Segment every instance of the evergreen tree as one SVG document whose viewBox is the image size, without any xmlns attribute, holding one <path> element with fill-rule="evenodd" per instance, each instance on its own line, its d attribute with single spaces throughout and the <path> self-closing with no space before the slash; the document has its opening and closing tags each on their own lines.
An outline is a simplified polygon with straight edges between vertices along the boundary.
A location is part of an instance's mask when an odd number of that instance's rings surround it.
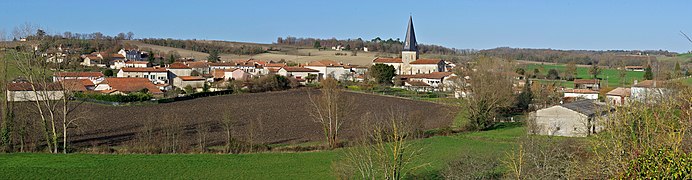
<svg viewBox="0 0 692 180">
<path fill-rule="evenodd" d="M 647 80 L 652 80 L 653 78 L 653 74 L 652 69 L 650 65 L 647 65 L 646 69 L 645 67 L 644 79 Z"/>
<path fill-rule="evenodd" d="M 317 49 L 321 48 L 321 46 L 320 41 L 315 41 L 314 45 L 312 46 Z"/>
<path fill-rule="evenodd" d="M 673 72 L 674 78 L 678 78 L 683 76 L 682 70 L 680 66 L 679 62 L 676 62 L 674 69 L 674 74 Z"/>
<path fill-rule="evenodd" d="M 210 50 L 209 56 L 207 58 L 208 61 L 212 62 L 216 62 L 220 60 L 219 54 L 217 50 L 212 50 L 211 52 Z"/>
<path fill-rule="evenodd" d="M 515 107 L 523 112 L 529 111 L 528 110 L 533 98 L 533 94 L 532 94 L 530 81 L 526 77 L 524 87 L 522 91 L 516 98 L 516 100 Z"/>
<path fill-rule="evenodd" d="M 390 85 L 392 84 L 392 79 L 395 75 L 395 68 L 392 66 L 384 64 L 374 64 L 370 69 L 370 75 L 375 79 L 377 83 L 381 84 Z"/>
</svg>

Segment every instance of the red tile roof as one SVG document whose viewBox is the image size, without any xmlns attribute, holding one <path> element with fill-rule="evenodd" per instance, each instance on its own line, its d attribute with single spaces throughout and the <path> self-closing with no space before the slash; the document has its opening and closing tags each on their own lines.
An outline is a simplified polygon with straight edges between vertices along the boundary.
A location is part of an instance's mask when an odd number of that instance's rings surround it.
<svg viewBox="0 0 692 180">
<path fill-rule="evenodd" d="M 48 83 L 44 86 L 40 84 L 35 84 L 33 88 L 31 83 L 22 82 L 20 83 L 8 83 L 7 86 L 7 90 L 10 91 L 33 91 L 34 87 L 37 91 L 41 91 L 45 90 L 50 91 L 58 91 L 62 90 L 62 88 L 60 84 L 56 83 Z"/>
<path fill-rule="evenodd" d="M 85 79 L 66 79 L 60 82 L 64 83 L 63 84 L 63 87 L 68 90 L 71 91 L 79 92 L 83 92 L 87 91 L 87 86 L 94 86 L 94 84 L 91 80 Z"/>
<path fill-rule="evenodd" d="M 60 77 L 103 77 L 104 75 L 100 72 L 57 72 L 53 74 L 55 75 L 53 76 Z"/>
<path fill-rule="evenodd" d="M 150 62 L 146 61 L 128 61 L 124 63 L 128 64 L 147 64 Z"/>
<path fill-rule="evenodd" d="M 631 89 L 629 88 L 618 87 L 618 88 L 612 90 L 605 94 L 608 95 L 613 95 L 618 96 L 629 97 L 631 94 Z"/>
<path fill-rule="evenodd" d="M 312 69 L 301 67 L 284 67 L 281 69 L 284 69 L 288 72 L 318 72 L 320 71 Z"/>
<path fill-rule="evenodd" d="M 644 81 L 643 81 L 633 85 L 633 87 L 653 88 L 659 88 L 665 86 L 666 82 L 664 81 L 646 80 Z"/>
<path fill-rule="evenodd" d="M 439 64 L 440 62 L 444 62 L 440 59 L 419 59 L 409 63 L 410 64 Z"/>
<path fill-rule="evenodd" d="M 125 93 L 135 92 L 139 91 L 143 89 L 147 89 L 150 93 L 155 94 L 159 94 L 164 93 L 160 89 L 153 84 L 149 79 L 145 78 L 127 78 L 123 77 L 121 78 L 106 78 L 102 83 L 108 84 L 112 89 Z"/>
<path fill-rule="evenodd" d="M 198 81 L 202 80 L 202 81 L 206 79 L 200 76 L 179 76 L 177 77 L 184 81 Z"/>
<path fill-rule="evenodd" d="M 177 62 L 175 63 L 170 64 L 168 68 L 171 69 L 190 69 L 190 67 L 189 66 L 182 63 Z"/>
<path fill-rule="evenodd" d="M 283 67 L 287 65 L 283 63 L 266 63 L 268 64 L 264 65 L 264 67 Z"/>
<path fill-rule="evenodd" d="M 373 60 L 373 62 L 378 63 L 403 63 L 402 59 L 400 58 L 382 58 L 378 57 Z"/>
<path fill-rule="evenodd" d="M 145 68 L 122 68 L 121 70 L 125 72 L 167 72 L 167 70 L 166 68 L 152 67 L 149 67 Z"/>
<path fill-rule="evenodd" d="M 403 76 L 402 77 L 413 78 L 417 78 L 434 79 L 441 79 L 445 77 L 449 76 L 453 74 L 452 72 L 431 72 L 433 73 L 425 74 L 419 74 Z"/>
</svg>

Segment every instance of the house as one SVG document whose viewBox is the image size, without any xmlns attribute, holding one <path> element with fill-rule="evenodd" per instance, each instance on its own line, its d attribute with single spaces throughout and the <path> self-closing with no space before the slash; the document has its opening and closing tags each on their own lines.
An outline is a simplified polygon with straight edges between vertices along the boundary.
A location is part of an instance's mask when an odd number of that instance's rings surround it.
<svg viewBox="0 0 692 180">
<path fill-rule="evenodd" d="M 664 97 L 670 91 L 665 88 L 666 82 L 664 81 L 648 80 L 640 82 L 636 82 L 631 88 L 631 92 L 630 96 L 632 100 L 635 100 L 641 102 L 651 102 Z"/>
<path fill-rule="evenodd" d="M 169 77 L 169 79 L 172 79 L 176 77 L 177 76 L 192 76 L 192 68 L 184 64 L 179 62 L 175 62 L 175 63 L 170 64 L 167 68 L 170 73 L 168 74 L 172 77 Z"/>
<path fill-rule="evenodd" d="M 82 92 L 93 91 L 95 88 L 95 84 L 93 81 L 86 79 L 66 79 L 61 81 L 62 84 L 64 89 L 71 92 Z"/>
<path fill-rule="evenodd" d="M 56 100 L 61 100 L 64 96 L 64 92 L 62 86 L 58 83 L 48 83 L 44 85 L 38 84 L 33 84 L 25 82 L 18 83 L 7 83 L 7 100 L 16 102 L 23 101 L 35 101 Z"/>
<path fill-rule="evenodd" d="M 565 90 L 564 91 L 564 98 L 584 99 L 597 100 L 599 95 L 598 91 L 596 91 L 589 89 L 567 89 Z"/>
<path fill-rule="evenodd" d="M 599 90 L 600 86 L 600 80 L 598 79 L 575 79 L 574 82 L 574 89 L 584 89 Z"/>
<path fill-rule="evenodd" d="M 605 116 L 613 109 L 610 107 L 592 100 L 581 100 L 572 102 L 541 109 L 531 113 L 530 116 L 535 119 L 535 129 L 531 129 L 530 132 L 542 135 L 576 137 L 584 137 L 602 131 L 603 127 L 602 123 L 606 120 Z"/>
<path fill-rule="evenodd" d="M 192 87 L 194 89 L 203 88 L 205 83 L 206 83 L 206 79 L 200 76 L 178 76 L 173 79 L 173 86 L 179 88 L 184 88 L 188 86 Z"/>
<path fill-rule="evenodd" d="M 628 71 L 634 71 L 641 72 L 645 71 L 645 68 L 642 66 L 625 66 L 625 70 Z"/>
<path fill-rule="evenodd" d="M 288 77 L 292 77 L 303 83 L 301 84 L 305 84 L 305 82 L 310 81 L 316 80 L 319 81 L 320 75 L 319 77 L 320 72 L 317 70 L 301 67 L 281 67 L 277 72 L 278 75 L 280 75 Z"/>
<path fill-rule="evenodd" d="M 144 59 L 142 55 L 145 54 L 141 51 L 137 50 L 128 50 L 122 49 L 118 51 L 118 54 L 122 56 L 127 60 L 136 61 L 140 61 Z"/>
<path fill-rule="evenodd" d="M 317 70 L 321 79 L 324 79 L 328 77 L 332 77 L 339 80 L 343 78 L 345 74 L 349 74 L 350 73 L 348 69 L 345 69 L 343 64 L 334 61 L 328 60 L 321 60 L 319 61 L 313 61 L 303 66 L 305 68 L 314 69 L 312 70 Z"/>
<path fill-rule="evenodd" d="M 149 67 L 151 68 L 123 68 L 117 73 L 117 77 L 142 77 L 148 79 L 150 79 L 151 82 L 155 84 L 167 84 L 169 79 L 168 78 L 168 70 L 165 68 L 153 67 Z"/>
<path fill-rule="evenodd" d="M 213 78 L 216 80 L 243 80 L 248 79 L 252 77 L 252 75 L 240 69 L 215 69 L 213 72 Z"/>
<path fill-rule="evenodd" d="M 102 81 L 104 77 L 103 73 L 99 72 L 55 72 L 53 77 L 53 81 L 56 82 L 68 79 L 86 79 L 91 81 L 95 83 Z"/>
<path fill-rule="evenodd" d="M 84 55 L 82 56 L 83 60 L 80 64 L 80 65 L 87 66 L 95 66 L 100 63 L 103 59 L 98 57 L 99 56 L 93 55 Z"/>
<path fill-rule="evenodd" d="M 264 68 L 267 72 L 278 71 L 280 68 L 288 66 L 284 63 L 268 63 L 263 66 Z"/>
<path fill-rule="evenodd" d="M 437 72 L 443 72 L 445 71 L 445 67 L 446 65 L 444 61 L 440 59 L 418 59 L 414 61 L 409 63 L 409 64 L 411 68 L 411 72 L 408 73 L 410 74 L 423 74 Z"/>
<path fill-rule="evenodd" d="M 432 72 L 434 73 L 423 74 L 407 75 L 403 75 L 399 76 L 404 82 L 404 87 L 409 89 L 431 91 L 429 90 L 436 91 L 447 91 L 452 90 L 445 87 L 446 83 L 451 83 L 449 79 L 457 76 L 451 72 Z"/>
<path fill-rule="evenodd" d="M 191 62 L 185 62 L 185 66 L 186 65 L 194 71 L 198 72 L 200 74 L 209 74 L 211 73 L 209 64 L 207 62 L 203 61 L 195 61 Z"/>
<path fill-rule="evenodd" d="M 135 92 L 140 92 L 145 91 L 155 96 L 162 96 L 163 94 L 159 87 L 158 87 L 151 82 L 150 79 L 138 77 L 119 77 L 115 78 L 105 78 L 105 80 L 95 86 L 94 91 L 101 92 L 107 94 L 127 94 Z"/>
<path fill-rule="evenodd" d="M 129 60 L 124 63 L 125 65 L 125 67 L 136 68 L 144 68 L 149 66 L 149 62 L 147 61 L 141 61 Z"/>
<path fill-rule="evenodd" d="M 617 106 L 626 105 L 631 95 L 631 88 L 629 88 L 617 87 L 617 88 L 610 91 L 606 93 L 606 102 Z"/>
</svg>

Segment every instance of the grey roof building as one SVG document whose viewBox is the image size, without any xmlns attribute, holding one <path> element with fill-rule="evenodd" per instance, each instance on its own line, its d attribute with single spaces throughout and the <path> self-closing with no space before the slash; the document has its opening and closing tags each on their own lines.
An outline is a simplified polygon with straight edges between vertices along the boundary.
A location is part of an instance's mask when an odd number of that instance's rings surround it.
<svg viewBox="0 0 692 180">
<path fill-rule="evenodd" d="M 531 131 L 536 134 L 558 136 L 580 137 L 584 137 L 601 131 L 603 127 L 602 122 L 607 119 L 606 116 L 609 112 L 613 111 L 613 108 L 602 103 L 592 100 L 582 100 L 554 106 L 547 108 L 541 109 L 531 113 L 535 121 L 536 126 Z"/>
<path fill-rule="evenodd" d="M 412 16 L 410 16 L 407 30 L 406 37 L 404 44 L 403 51 L 418 51 L 418 46 L 415 35 L 414 28 L 412 20 Z"/>
</svg>

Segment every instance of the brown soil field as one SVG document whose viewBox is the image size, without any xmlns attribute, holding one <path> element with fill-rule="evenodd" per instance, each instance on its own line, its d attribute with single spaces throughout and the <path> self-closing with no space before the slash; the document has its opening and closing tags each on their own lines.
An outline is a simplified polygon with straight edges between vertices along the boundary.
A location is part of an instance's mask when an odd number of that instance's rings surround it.
<svg viewBox="0 0 692 180">
<path fill-rule="evenodd" d="M 233 129 L 233 136 L 241 140 L 247 139 L 250 127 L 254 127 L 255 137 L 253 141 L 265 144 L 292 144 L 316 141 L 322 141 L 323 135 L 318 123 L 313 122 L 307 111 L 309 101 L 307 93 L 318 94 L 317 90 L 295 89 L 286 91 L 258 93 L 237 94 L 202 98 L 163 104 L 116 107 L 89 103 L 82 103 L 76 110 L 74 114 L 86 119 L 77 128 L 72 130 L 72 135 L 68 137 L 73 145 L 79 147 L 90 147 L 96 145 L 107 145 L 116 146 L 134 142 L 140 137 L 146 128 L 152 128 L 160 130 L 168 124 L 175 124 L 182 129 L 181 141 L 182 145 L 194 146 L 197 141 L 197 129 L 200 123 L 204 125 L 209 145 L 223 145 L 225 136 L 221 123 L 225 112 L 231 112 L 236 122 Z M 410 117 L 421 117 L 416 121 L 409 124 L 419 124 L 420 128 L 430 129 L 450 126 L 458 110 L 457 108 L 435 103 L 374 95 L 346 92 L 345 94 L 355 102 L 353 113 L 345 122 L 341 132 L 343 138 L 348 139 L 360 133 L 358 129 L 365 113 L 370 112 L 377 116 L 385 116 L 392 112 L 408 112 Z M 251 124 L 254 119 L 255 123 Z"/>
</svg>

